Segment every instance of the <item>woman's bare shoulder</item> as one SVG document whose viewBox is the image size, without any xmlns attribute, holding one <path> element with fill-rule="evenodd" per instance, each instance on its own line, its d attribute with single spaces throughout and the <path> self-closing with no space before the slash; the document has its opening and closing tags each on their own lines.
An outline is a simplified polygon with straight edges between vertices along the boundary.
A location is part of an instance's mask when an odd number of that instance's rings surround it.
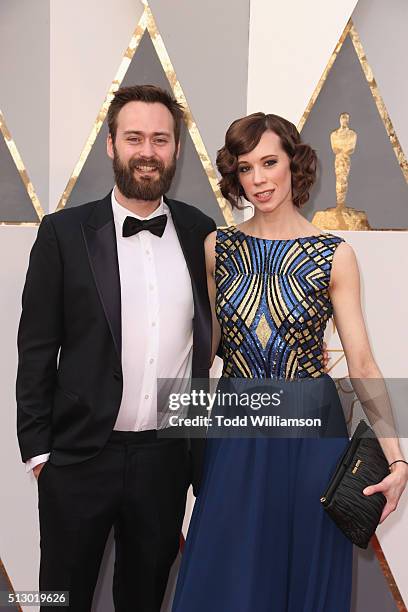
<svg viewBox="0 0 408 612">
<path fill-rule="evenodd" d="M 204 242 L 205 255 L 206 265 L 207 271 L 213 274 L 215 269 L 215 251 L 217 231 L 216 230 L 207 235 Z"/>
<path fill-rule="evenodd" d="M 215 249 L 216 238 L 217 234 L 217 230 L 214 230 L 207 235 L 204 241 L 204 244 L 206 249 L 209 248 Z"/>
</svg>

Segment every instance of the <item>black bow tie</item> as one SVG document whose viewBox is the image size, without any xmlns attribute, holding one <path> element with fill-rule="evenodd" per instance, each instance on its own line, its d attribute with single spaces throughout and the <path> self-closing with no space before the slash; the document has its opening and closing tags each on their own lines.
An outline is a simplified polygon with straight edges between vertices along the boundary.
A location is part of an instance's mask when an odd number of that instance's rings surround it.
<svg viewBox="0 0 408 612">
<path fill-rule="evenodd" d="M 143 230 L 147 230 L 161 238 L 166 226 L 167 220 L 167 216 L 164 214 L 152 218 L 147 220 L 140 220 L 133 217 L 127 216 L 123 224 L 123 237 L 128 237 L 134 235 Z"/>
</svg>

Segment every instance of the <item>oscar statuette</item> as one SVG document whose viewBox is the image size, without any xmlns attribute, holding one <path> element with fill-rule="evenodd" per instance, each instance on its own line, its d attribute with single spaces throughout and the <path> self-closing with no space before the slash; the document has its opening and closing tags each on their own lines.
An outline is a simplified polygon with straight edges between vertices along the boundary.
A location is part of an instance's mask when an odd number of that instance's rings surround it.
<svg viewBox="0 0 408 612">
<path fill-rule="evenodd" d="M 323 211 L 317 211 L 313 218 L 313 224 L 324 230 L 333 230 L 337 229 L 352 230 L 371 230 L 366 213 L 363 211 L 359 211 L 346 205 L 346 197 L 348 189 L 348 181 L 351 164 L 351 156 L 355 149 L 357 141 L 357 133 L 349 127 L 349 121 L 350 117 L 348 113 L 342 113 L 340 116 L 340 127 L 331 133 L 331 146 L 335 156 L 336 194 L 336 207 L 329 208 Z"/>
</svg>

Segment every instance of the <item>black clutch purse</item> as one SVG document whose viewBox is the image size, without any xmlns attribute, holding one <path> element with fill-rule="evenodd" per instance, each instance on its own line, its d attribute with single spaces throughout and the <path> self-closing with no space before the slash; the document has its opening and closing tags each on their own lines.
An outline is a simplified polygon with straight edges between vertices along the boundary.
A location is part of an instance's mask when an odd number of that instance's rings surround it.
<svg viewBox="0 0 408 612">
<path fill-rule="evenodd" d="M 353 543 L 362 548 L 366 548 L 379 523 L 386 500 L 385 496 L 379 492 L 366 497 L 362 492 L 365 487 L 379 482 L 390 473 L 387 460 L 373 431 L 362 419 L 354 432 L 346 450 L 340 460 L 324 494 L 320 500 L 325 510 L 343 532 Z"/>
</svg>

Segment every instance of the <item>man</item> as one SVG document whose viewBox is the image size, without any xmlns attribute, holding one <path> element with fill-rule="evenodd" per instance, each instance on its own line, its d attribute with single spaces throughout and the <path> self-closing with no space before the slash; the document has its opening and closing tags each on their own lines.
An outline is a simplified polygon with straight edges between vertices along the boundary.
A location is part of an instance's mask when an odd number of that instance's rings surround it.
<svg viewBox="0 0 408 612">
<path fill-rule="evenodd" d="M 40 589 L 70 591 L 70 610 L 89 612 L 104 548 L 110 529 L 114 525 L 116 552 L 113 592 L 116 611 L 159 611 L 170 568 L 176 556 L 189 483 L 198 488 L 203 447 L 201 440 L 164 439 L 157 434 L 157 378 L 208 378 L 211 348 L 211 318 L 207 293 L 203 240 L 216 227 L 212 220 L 194 207 L 163 197 L 171 185 L 180 148 L 180 129 L 183 118 L 182 108 L 169 93 L 151 85 L 122 88 L 116 94 L 109 109 L 107 151 L 113 161 L 116 188 L 102 200 L 44 216 L 32 251 L 23 296 L 23 308 L 18 337 L 19 363 L 17 380 L 18 434 L 22 457 L 38 479 L 41 546 Z"/>
</svg>

